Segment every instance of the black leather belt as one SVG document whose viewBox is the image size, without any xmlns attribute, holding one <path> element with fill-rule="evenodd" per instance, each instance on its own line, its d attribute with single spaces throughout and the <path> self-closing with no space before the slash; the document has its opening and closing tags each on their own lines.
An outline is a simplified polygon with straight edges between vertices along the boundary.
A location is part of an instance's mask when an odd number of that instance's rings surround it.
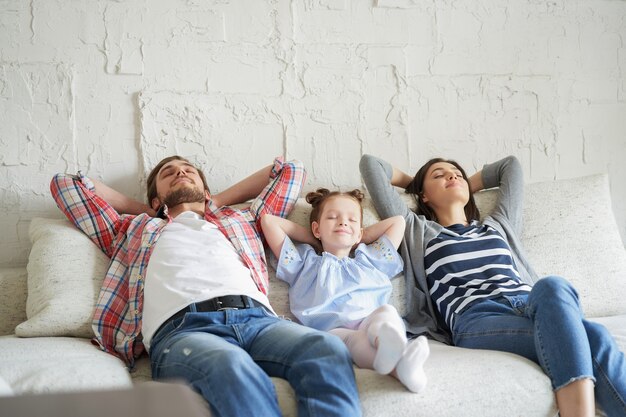
<svg viewBox="0 0 626 417">
<path fill-rule="evenodd" d="M 153 334 L 155 335 L 167 324 L 172 321 L 182 317 L 188 313 L 193 312 L 192 306 L 195 306 L 195 312 L 213 312 L 231 309 L 244 309 L 260 307 L 264 307 L 264 305 L 248 296 L 238 295 L 226 295 L 228 296 L 217 297 L 200 302 L 193 303 L 180 310 L 163 322 L 156 332 Z"/>
</svg>

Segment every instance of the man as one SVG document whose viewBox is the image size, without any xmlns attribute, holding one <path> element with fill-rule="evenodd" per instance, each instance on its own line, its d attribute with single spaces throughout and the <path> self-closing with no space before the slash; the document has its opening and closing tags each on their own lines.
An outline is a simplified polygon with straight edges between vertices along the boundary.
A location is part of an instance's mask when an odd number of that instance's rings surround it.
<svg viewBox="0 0 626 417">
<path fill-rule="evenodd" d="M 350 356 L 339 338 L 276 317 L 267 298 L 268 276 L 259 225 L 263 213 L 286 216 L 296 201 L 305 178 L 304 167 L 297 161 L 285 163 L 278 157 L 274 163 L 219 194 L 211 195 L 202 172 L 184 158 L 174 156 L 161 160 L 148 177 L 148 205 L 128 198 L 102 183 L 83 176 L 56 175 L 51 182 L 51 192 L 58 206 L 73 223 L 90 237 L 111 259 L 94 314 L 95 340 L 102 349 L 123 359 L 131 368 L 144 347 L 150 352 L 153 379 L 183 378 L 205 397 L 215 416 L 277 416 L 281 414 L 270 375 L 287 379 L 297 395 L 299 416 L 360 416 L 359 402 Z M 254 198 L 249 208 L 240 210 L 227 206 Z"/>
</svg>

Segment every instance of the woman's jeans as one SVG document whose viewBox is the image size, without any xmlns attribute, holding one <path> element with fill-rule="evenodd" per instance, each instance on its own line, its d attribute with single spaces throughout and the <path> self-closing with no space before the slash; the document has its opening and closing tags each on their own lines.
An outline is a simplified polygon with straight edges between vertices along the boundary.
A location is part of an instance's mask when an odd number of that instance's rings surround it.
<svg viewBox="0 0 626 417">
<path fill-rule="evenodd" d="M 297 398 L 298 416 L 361 416 L 360 404 L 350 355 L 341 340 L 335 336 L 275 317 L 262 308 L 196 313 L 188 313 L 183 317 L 167 323 L 155 336 L 151 344 L 150 354 L 153 378 L 157 380 L 170 379 L 181 379 L 186 381 L 208 401 L 214 416 L 281 416 L 276 394 L 270 375 L 286 379 L 294 390 Z"/>
<path fill-rule="evenodd" d="M 496 350 L 514 353 L 525 357 L 539 364 L 550 379 L 553 389 L 557 390 L 572 382 L 585 378 L 594 379 L 596 401 L 609 417 L 626 415 L 626 359 L 605 326 L 584 320 L 576 291 L 566 280 L 558 277 L 547 277 L 537 281 L 529 295 L 509 296 L 478 302 L 457 317 L 453 331 L 453 341 L 456 346 L 471 348 Z"/>
</svg>

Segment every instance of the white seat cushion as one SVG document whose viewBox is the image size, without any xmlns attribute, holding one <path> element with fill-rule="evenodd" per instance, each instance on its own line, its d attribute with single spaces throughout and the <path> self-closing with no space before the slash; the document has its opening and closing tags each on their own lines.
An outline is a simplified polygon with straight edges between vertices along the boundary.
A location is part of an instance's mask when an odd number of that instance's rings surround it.
<svg viewBox="0 0 626 417">
<path fill-rule="evenodd" d="M 20 338 L 15 336 L 0 336 L 0 374 L 16 394 L 25 393 L 34 393 L 89 390 L 128 387 L 132 386 L 131 379 L 123 362 L 111 355 L 101 351 L 87 339 L 63 337 Z"/>
</svg>

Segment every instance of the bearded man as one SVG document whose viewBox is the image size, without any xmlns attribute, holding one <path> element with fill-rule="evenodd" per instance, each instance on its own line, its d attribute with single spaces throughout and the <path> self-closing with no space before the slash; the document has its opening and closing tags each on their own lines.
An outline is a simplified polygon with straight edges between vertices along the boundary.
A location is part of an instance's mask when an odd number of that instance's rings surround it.
<svg viewBox="0 0 626 417">
<path fill-rule="evenodd" d="M 284 162 L 281 158 L 219 194 L 211 195 L 203 172 L 181 156 L 172 156 L 161 161 L 149 174 L 147 186 L 148 204 L 129 198 L 100 182 L 81 175 L 57 174 L 51 182 L 52 196 L 65 215 L 111 258 L 111 262 L 105 277 L 93 318 L 94 341 L 104 350 L 124 360 L 131 369 L 140 353 L 148 350 L 154 380 L 183 379 L 205 398 L 214 416 L 281 416 L 271 376 L 284 378 L 291 384 L 297 397 L 299 416 L 361 416 L 351 359 L 343 343 L 336 337 L 277 317 L 268 300 L 268 275 L 259 223 L 261 216 L 267 213 L 285 217 L 294 205 L 305 179 L 304 167 L 297 161 Z M 249 208 L 237 209 L 228 205 L 251 200 Z"/>
</svg>

